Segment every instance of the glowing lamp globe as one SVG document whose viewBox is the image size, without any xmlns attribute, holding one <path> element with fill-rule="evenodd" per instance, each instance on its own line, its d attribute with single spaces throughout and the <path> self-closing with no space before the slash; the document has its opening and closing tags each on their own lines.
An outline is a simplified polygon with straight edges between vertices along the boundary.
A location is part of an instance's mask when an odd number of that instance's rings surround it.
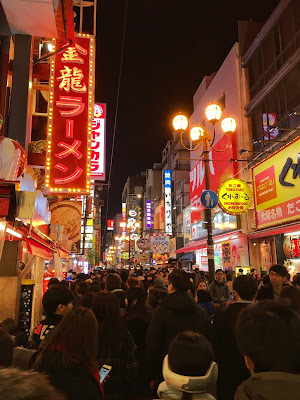
<svg viewBox="0 0 300 400">
<path fill-rule="evenodd" d="M 182 131 L 186 130 L 186 129 L 188 125 L 188 120 L 184 115 L 178 114 L 173 120 L 173 126 L 176 131 L 178 131 L 182 130 Z"/>
<path fill-rule="evenodd" d="M 219 105 L 215 104 L 211 104 L 206 108 L 205 113 L 207 119 L 210 123 L 214 124 L 220 120 L 222 113 L 222 111 Z"/>
<path fill-rule="evenodd" d="M 235 132 L 237 124 L 236 123 L 235 119 L 228 117 L 229 118 L 225 118 L 221 123 L 221 127 L 224 133 L 229 134 L 231 134 Z"/>
<path fill-rule="evenodd" d="M 192 140 L 192 141 L 196 141 L 200 139 L 200 138 L 204 136 L 204 132 L 203 128 L 199 127 L 195 126 L 197 127 L 192 128 L 190 132 L 190 136 Z"/>
</svg>

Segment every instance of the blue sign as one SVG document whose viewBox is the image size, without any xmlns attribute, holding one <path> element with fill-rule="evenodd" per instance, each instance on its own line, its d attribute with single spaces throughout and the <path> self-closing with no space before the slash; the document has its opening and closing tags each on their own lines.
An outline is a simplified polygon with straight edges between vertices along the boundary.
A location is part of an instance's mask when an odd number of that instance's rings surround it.
<svg viewBox="0 0 300 400">
<path fill-rule="evenodd" d="M 165 170 L 164 173 L 164 184 L 166 188 L 171 188 L 171 170 Z"/>
<path fill-rule="evenodd" d="M 218 204 L 218 197 L 216 193 L 214 191 L 210 190 L 205 190 L 201 195 L 200 201 L 203 206 L 208 209 L 212 209 L 216 207 Z"/>
</svg>

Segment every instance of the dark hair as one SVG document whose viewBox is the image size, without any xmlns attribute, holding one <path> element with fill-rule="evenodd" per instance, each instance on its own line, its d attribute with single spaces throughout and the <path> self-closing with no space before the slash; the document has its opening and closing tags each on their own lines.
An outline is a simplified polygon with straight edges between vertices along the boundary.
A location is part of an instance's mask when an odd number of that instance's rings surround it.
<svg viewBox="0 0 300 400">
<path fill-rule="evenodd" d="M 76 271 L 72 271 L 71 274 L 76 276 L 77 274 L 77 272 Z"/>
<path fill-rule="evenodd" d="M 116 289 L 120 289 L 121 287 L 122 281 L 119 275 L 114 274 L 110 273 L 107 277 L 106 280 L 105 287 L 107 291 L 112 291 Z"/>
<path fill-rule="evenodd" d="M 68 367 L 75 364 L 80 366 L 84 366 L 93 370 L 98 370 L 96 359 L 98 351 L 98 323 L 92 311 L 84 307 L 76 307 L 71 310 L 63 319 L 57 327 L 54 333 L 44 345 L 38 358 L 38 359 L 42 358 L 46 350 L 58 347 L 64 350 L 61 353 L 63 362 L 66 367 Z M 55 363 L 55 359 L 53 359 L 53 364 Z"/>
<path fill-rule="evenodd" d="M 269 274 L 272 271 L 283 277 L 286 277 L 288 273 L 288 271 L 286 267 L 280 264 L 275 264 L 271 266 L 269 270 Z"/>
<path fill-rule="evenodd" d="M 132 277 L 132 276 L 128 278 L 127 282 L 127 286 L 130 287 L 138 287 L 140 286 L 140 282 L 138 278 L 134 277 Z"/>
<path fill-rule="evenodd" d="M 257 269 L 253 268 L 251 269 L 251 273 L 254 272 L 256 272 L 256 270 Z"/>
<path fill-rule="evenodd" d="M 168 292 L 167 289 L 163 288 L 151 288 L 149 291 L 147 300 L 148 300 L 149 305 L 154 309 L 159 306 L 164 299 L 168 296 Z"/>
<path fill-rule="evenodd" d="M 293 285 L 299 285 L 300 287 L 300 273 L 296 273 L 298 274 L 294 275 L 293 280 Z"/>
<path fill-rule="evenodd" d="M 299 340 L 300 332 L 300 320 L 299 316 L 283 304 L 270 300 L 266 300 L 253 305 L 246 307 L 240 314 L 236 327 L 236 337 L 241 353 L 246 355 L 254 362 L 254 370 L 256 373 L 261 372 L 274 371 L 300 374 L 300 344 Z M 278 348 L 283 342 L 289 344 L 283 351 Z"/>
<path fill-rule="evenodd" d="M 101 285 L 100 281 L 93 281 L 90 286 L 89 292 L 92 293 L 99 293 L 101 290 Z"/>
<path fill-rule="evenodd" d="M 22 399 L 23 400 L 65 400 L 64 396 L 58 393 L 50 383 L 47 377 L 43 374 L 32 370 L 28 371 L 20 370 L 16 368 L 4 368 L 0 370 L 0 398 L 8 400 Z"/>
<path fill-rule="evenodd" d="M 195 282 L 190 281 L 189 283 L 189 287 L 188 289 L 192 296 L 195 297 L 196 295 L 196 287 L 194 283 Z"/>
<path fill-rule="evenodd" d="M 252 276 L 241 275 L 236 278 L 233 282 L 233 290 L 235 290 L 238 294 L 242 300 L 248 301 L 252 301 L 254 298 L 257 292 L 257 283 L 255 279 L 254 280 Z"/>
<path fill-rule="evenodd" d="M 144 314 L 146 310 L 146 297 L 144 289 L 136 286 L 137 287 L 132 287 L 127 289 L 126 293 L 126 297 L 128 302 L 127 305 L 127 311 L 129 312 L 131 311 L 135 313 Z M 132 304 L 135 300 L 137 301 L 135 305 Z"/>
<path fill-rule="evenodd" d="M 80 282 L 79 281 L 76 285 L 75 290 L 77 294 L 82 296 L 83 295 L 87 294 L 90 288 L 90 284 L 88 282 L 84 281 Z"/>
<path fill-rule="evenodd" d="M 85 307 L 90 309 L 92 308 L 92 304 L 94 296 L 94 293 L 87 293 L 81 297 L 79 301 L 78 306 Z"/>
<path fill-rule="evenodd" d="M 71 291 L 67 288 L 64 286 L 59 285 L 55 285 L 46 291 L 43 297 L 42 302 L 45 311 L 48 316 L 51 315 L 55 314 L 57 307 L 61 304 L 66 306 L 73 301 L 73 295 Z"/>
<path fill-rule="evenodd" d="M 168 279 L 170 281 L 168 282 L 172 284 L 176 292 L 177 291 L 188 291 L 190 284 L 189 275 L 184 271 L 176 269 L 171 274 L 170 272 Z"/>
<path fill-rule="evenodd" d="M 208 285 L 206 279 L 200 278 L 202 279 L 199 279 L 197 288 L 198 288 L 200 283 L 205 283 L 206 284 L 206 288 L 208 288 Z"/>
<path fill-rule="evenodd" d="M 226 276 L 226 281 L 232 281 L 233 280 L 232 275 L 231 273 L 227 273 Z"/>
<path fill-rule="evenodd" d="M 280 294 L 280 301 L 299 314 L 300 314 L 300 290 L 293 286 L 287 286 L 282 289 L 282 290 Z"/>
<path fill-rule="evenodd" d="M 122 281 L 125 282 L 127 281 L 129 274 L 130 273 L 126 270 L 124 269 L 120 271 L 119 275 Z"/>
<path fill-rule="evenodd" d="M 269 275 L 265 275 L 265 277 L 264 275 L 262 279 L 263 285 L 269 285 L 270 283 L 270 279 Z"/>
<path fill-rule="evenodd" d="M 212 298 L 209 292 L 207 291 L 202 290 L 198 290 L 197 293 L 198 304 L 199 303 L 204 303 L 211 302 L 212 300 Z"/>
<path fill-rule="evenodd" d="M 241 273 L 243 273 L 243 269 L 241 268 L 240 267 L 238 271 Z"/>
<path fill-rule="evenodd" d="M 118 350 L 120 342 L 121 319 L 120 310 L 120 305 L 117 297 L 115 294 L 108 291 L 102 291 L 94 296 L 92 305 L 92 309 L 96 317 L 99 324 L 99 347 L 98 354 L 99 358 L 109 358 Z"/>
<path fill-rule="evenodd" d="M 59 284 L 62 286 L 66 286 L 65 287 L 69 288 L 69 284 L 66 280 L 62 280 L 62 282 L 61 280 Z"/>
<path fill-rule="evenodd" d="M 171 343 L 168 352 L 168 359 L 171 370 L 175 373 L 185 376 L 205 376 L 213 360 L 213 351 L 207 339 L 198 333 L 190 331 L 184 331 L 186 332 L 179 333 Z"/>
<path fill-rule="evenodd" d="M 4 329 L 0 328 L 0 366 L 5 367 L 7 367 L 11 365 L 13 354 L 13 347 L 14 347 L 12 338 L 11 337 L 8 332 L 7 333 Z"/>
<path fill-rule="evenodd" d="M 224 271 L 221 269 L 217 269 L 215 272 L 216 275 L 218 272 L 222 272 L 224 275 Z"/>
<path fill-rule="evenodd" d="M 60 284 L 59 283 L 59 282 L 58 278 L 52 277 L 54 278 L 50 278 L 50 279 L 47 286 L 48 289 L 52 286 Z"/>
</svg>

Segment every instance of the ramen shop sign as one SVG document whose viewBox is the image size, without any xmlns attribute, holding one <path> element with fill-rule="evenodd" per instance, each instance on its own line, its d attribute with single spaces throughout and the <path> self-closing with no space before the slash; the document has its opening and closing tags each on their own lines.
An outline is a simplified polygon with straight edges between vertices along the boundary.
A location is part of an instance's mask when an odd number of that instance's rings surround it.
<svg viewBox="0 0 300 400">
<path fill-rule="evenodd" d="M 45 184 L 49 192 L 67 193 L 74 192 L 82 194 L 89 193 L 90 189 L 91 159 L 91 145 L 92 123 L 94 108 L 93 102 L 94 96 L 94 38 L 88 35 L 80 35 L 75 38 L 75 42 L 63 51 L 52 57 L 50 68 L 50 86 L 48 108 L 48 130 Z"/>
</svg>

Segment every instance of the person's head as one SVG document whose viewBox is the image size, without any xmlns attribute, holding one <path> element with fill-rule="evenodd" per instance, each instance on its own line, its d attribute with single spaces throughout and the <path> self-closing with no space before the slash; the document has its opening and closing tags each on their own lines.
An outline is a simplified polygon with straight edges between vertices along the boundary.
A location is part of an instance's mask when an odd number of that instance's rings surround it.
<svg viewBox="0 0 300 400">
<path fill-rule="evenodd" d="M 293 278 L 293 284 L 299 291 L 300 287 L 300 273 L 297 273 Z"/>
<path fill-rule="evenodd" d="M 19 270 L 20 272 L 24 270 L 25 266 L 25 263 L 24 262 L 20 262 L 19 265 Z"/>
<path fill-rule="evenodd" d="M 251 274 L 254 275 L 256 274 L 256 269 L 254 268 L 251 269 Z"/>
<path fill-rule="evenodd" d="M 164 278 L 161 276 L 156 276 L 154 279 L 154 288 L 165 288 L 166 290 L 166 284 Z"/>
<path fill-rule="evenodd" d="M 217 269 L 215 272 L 215 279 L 218 283 L 222 283 L 224 280 L 224 273 L 222 269 Z"/>
<path fill-rule="evenodd" d="M 127 281 L 127 285 L 129 288 L 132 287 L 140 286 L 141 282 L 138 278 L 134 277 L 129 277 Z"/>
<path fill-rule="evenodd" d="M 11 365 L 13 354 L 13 350 L 14 344 L 13 346 L 13 341 L 9 333 L 5 330 L 1 328 L 0 329 L 0 367 L 7 367 Z"/>
<path fill-rule="evenodd" d="M 176 269 L 171 273 L 170 273 L 168 278 L 169 280 L 168 292 L 171 293 L 178 291 L 188 291 L 189 289 L 190 284 L 189 275 L 184 271 Z"/>
<path fill-rule="evenodd" d="M 270 279 L 269 275 L 264 275 L 262 279 L 263 286 L 268 286 L 270 283 Z"/>
<path fill-rule="evenodd" d="M 241 268 L 239 268 L 238 272 L 242 274 L 243 274 L 243 269 Z"/>
<path fill-rule="evenodd" d="M 231 273 L 227 273 L 226 276 L 226 282 L 231 281 L 233 280 L 232 275 Z"/>
<path fill-rule="evenodd" d="M 276 265 L 271 266 L 269 270 L 269 273 L 270 281 L 273 287 L 280 287 L 283 285 L 284 277 L 286 277 L 288 272 L 286 268 L 282 265 L 278 264 L 274 264 Z"/>
<path fill-rule="evenodd" d="M 195 298 L 198 303 L 204 303 L 211 302 L 212 300 L 210 293 L 206 290 L 198 290 Z"/>
<path fill-rule="evenodd" d="M 49 290 L 52 286 L 59 285 L 59 281 L 58 278 L 53 277 L 52 279 L 51 277 L 48 283 L 47 287 Z"/>
<path fill-rule="evenodd" d="M 235 297 L 236 300 L 238 301 L 242 300 L 247 301 L 254 301 L 257 291 L 257 282 L 251 276 L 241 275 L 236 278 L 233 283 L 233 290 Z"/>
<path fill-rule="evenodd" d="M 81 296 L 78 304 L 79 306 L 84 307 L 91 309 L 92 308 L 92 304 L 94 296 L 94 293 L 88 293 L 82 296 Z"/>
<path fill-rule="evenodd" d="M 101 285 L 100 281 L 97 280 L 93 280 L 92 284 L 91 284 L 89 289 L 89 293 L 99 293 L 101 290 Z"/>
<path fill-rule="evenodd" d="M 48 317 L 54 314 L 66 315 L 73 307 L 73 295 L 71 291 L 67 288 L 59 285 L 55 285 L 45 292 L 42 301 L 43 307 Z"/>
<path fill-rule="evenodd" d="M 0 370 L 0 399 L 13 400 L 19 399 L 26 400 L 65 400 L 64 396 L 58 393 L 50 383 L 48 379 L 44 374 L 31 370 L 26 371 L 15 368 L 4 368 Z"/>
<path fill-rule="evenodd" d="M 144 313 L 145 312 L 146 302 L 146 295 L 144 289 L 140 287 L 130 287 L 126 292 L 126 297 L 127 311 L 131 311 Z"/>
<path fill-rule="evenodd" d="M 123 283 L 127 281 L 129 274 L 129 272 L 127 270 L 123 269 L 122 269 L 119 274 L 120 277 Z"/>
<path fill-rule="evenodd" d="M 207 281 L 206 280 L 201 278 L 200 280 L 199 278 L 198 285 L 197 289 L 200 290 L 207 291 L 208 289 Z"/>
<path fill-rule="evenodd" d="M 59 284 L 62 286 L 66 286 L 65 287 L 69 288 L 69 284 L 66 280 L 62 280 L 62 282 L 61 280 Z"/>
<path fill-rule="evenodd" d="M 106 279 L 105 285 L 105 289 L 108 291 L 112 291 L 116 289 L 121 289 L 122 281 L 119 275 L 115 274 L 109 274 Z"/>
<path fill-rule="evenodd" d="M 280 294 L 280 301 L 287 306 L 293 310 L 299 315 L 300 313 L 300 290 L 293 286 L 287 286 L 282 289 L 282 290 Z"/>
<path fill-rule="evenodd" d="M 266 300 L 245 308 L 240 315 L 236 327 L 236 339 L 241 352 L 244 356 L 247 367 L 252 374 L 261 372 L 274 371 L 300 374 L 300 319 L 298 315 L 287 307 L 277 302 L 270 300 Z M 281 347 L 284 343 L 288 344 L 283 350 Z"/>
<path fill-rule="evenodd" d="M 71 275 L 73 281 L 74 280 L 76 279 L 77 272 L 73 271 L 72 271 Z"/>
<path fill-rule="evenodd" d="M 96 279 L 98 275 L 96 272 L 91 272 L 90 277 L 92 280 Z"/>
<path fill-rule="evenodd" d="M 171 343 L 168 352 L 168 359 L 170 368 L 174 373 L 185 376 L 205 376 L 214 358 L 212 349 L 207 339 L 198 333 L 190 331 L 184 331 L 186 332 L 179 333 Z"/>
<path fill-rule="evenodd" d="M 97 370 L 97 364 L 96 359 L 98 351 L 98 325 L 96 317 L 92 311 L 85 307 L 76 307 L 67 314 L 55 330 L 54 333 L 49 340 L 43 345 L 40 356 L 41 359 L 46 349 L 56 348 L 58 346 L 63 349 L 62 355 L 64 364 L 66 366 L 70 366 L 74 364 Z"/>
<path fill-rule="evenodd" d="M 88 293 L 88 292 L 90 288 L 90 283 L 89 283 L 86 281 L 81 281 L 76 284 L 75 290 L 76 292 L 80 297 Z"/>
</svg>

